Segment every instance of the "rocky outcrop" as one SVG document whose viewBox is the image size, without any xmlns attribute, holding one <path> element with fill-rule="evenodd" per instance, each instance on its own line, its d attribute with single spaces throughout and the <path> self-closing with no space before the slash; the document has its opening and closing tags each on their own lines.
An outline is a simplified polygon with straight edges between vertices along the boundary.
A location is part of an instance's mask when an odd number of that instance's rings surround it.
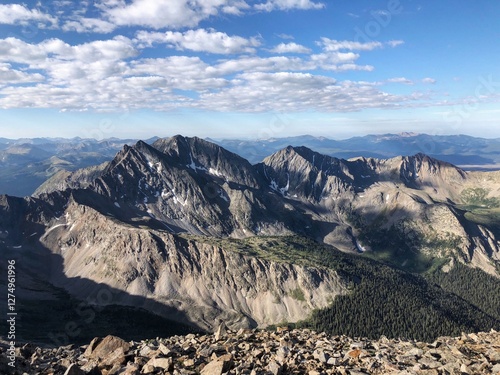
<svg viewBox="0 0 500 375">
<path fill-rule="evenodd" d="M 348 374 L 352 375 L 375 374 L 439 375 L 450 374 L 500 374 L 500 334 L 496 332 L 463 334 L 459 337 L 441 337 L 431 343 L 400 340 L 390 340 L 383 337 L 378 340 L 354 339 L 344 336 L 333 336 L 308 330 L 291 330 L 279 327 L 276 332 L 251 330 L 228 331 L 223 335 L 198 335 L 176 336 L 169 338 L 160 338 L 128 343 L 114 336 L 94 339 L 90 344 L 80 347 L 69 346 L 52 349 L 42 348 L 27 344 L 14 350 L 16 369 L 9 368 L 7 347 L 0 345 L 0 372 L 7 374 L 44 374 L 86 375 L 125 374 L 129 375 L 150 374 L 200 374 L 211 375 L 234 374 L 306 374 L 310 375 L 327 374 Z"/>
</svg>

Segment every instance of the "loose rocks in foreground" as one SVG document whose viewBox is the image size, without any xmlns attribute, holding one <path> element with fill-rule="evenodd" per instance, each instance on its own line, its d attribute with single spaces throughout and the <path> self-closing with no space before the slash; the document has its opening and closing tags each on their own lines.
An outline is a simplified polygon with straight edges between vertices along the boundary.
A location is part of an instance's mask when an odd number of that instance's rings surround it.
<svg viewBox="0 0 500 375">
<path fill-rule="evenodd" d="M 197 335 L 193 334 L 135 342 L 127 342 L 117 337 L 96 338 L 88 345 L 80 347 L 68 346 L 51 349 L 41 348 L 28 344 L 16 349 L 16 368 L 8 367 L 6 348 L 0 347 L 0 374 L 79 375 L 129 375 L 152 374 L 204 375 L 243 374 L 252 375 L 307 374 L 311 375 L 332 374 L 358 375 L 367 374 L 416 374 L 429 375 L 452 374 L 500 374 L 500 333 L 493 331 L 488 333 L 466 334 L 456 338 L 442 337 L 431 343 L 387 339 L 383 337 L 378 340 L 353 339 L 345 336 L 332 336 L 307 330 L 290 330 L 282 328 L 275 331 L 241 330 L 237 332 L 227 331 L 212 335 Z"/>
</svg>

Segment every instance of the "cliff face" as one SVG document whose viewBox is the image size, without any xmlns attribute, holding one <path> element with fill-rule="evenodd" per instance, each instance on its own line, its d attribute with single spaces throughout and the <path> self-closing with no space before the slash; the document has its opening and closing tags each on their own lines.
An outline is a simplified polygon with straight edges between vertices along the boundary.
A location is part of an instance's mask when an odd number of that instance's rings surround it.
<svg viewBox="0 0 500 375">
<path fill-rule="evenodd" d="M 98 293 L 104 284 L 116 291 L 113 304 L 137 304 L 132 297 L 137 296 L 145 298 L 142 307 L 169 318 L 177 319 L 180 311 L 185 316 L 184 321 L 209 330 L 221 319 L 233 328 L 263 326 L 284 321 L 296 321 L 307 318 L 313 309 L 324 308 L 337 296 L 346 292 L 345 283 L 334 271 L 262 259 L 209 244 L 171 234 L 167 230 L 147 228 L 145 222 L 128 224 L 118 220 L 110 211 L 106 216 L 91 207 L 78 202 L 79 196 L 69 197 L 68 203 L 58 217 L 43 224 L 43 231 L 33 236 L 40 240 L 38 245 L 56 256 L 51 264 L 43 263 L 45 270 L 31 269 L 39 278 L 65 289 L 72 295 L 83 300 Z M 26 253 L 38 251 L 32 242 L 20 241 L 17 251 Z M 42 222 L 32 223 L 29 217 L 19 215 L 20 231 Z M 61 272 L 55 272 L 58 268 L 57 262 L 62 262 Z M 52 271 L 44 280 L 49 267 Z"/>
</svg>

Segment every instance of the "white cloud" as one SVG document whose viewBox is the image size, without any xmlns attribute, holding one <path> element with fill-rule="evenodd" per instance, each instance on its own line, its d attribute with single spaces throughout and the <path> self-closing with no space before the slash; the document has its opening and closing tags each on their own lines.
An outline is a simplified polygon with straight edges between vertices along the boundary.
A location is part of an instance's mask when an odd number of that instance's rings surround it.
<svg viewBox="0 0 500 375">
<path fill-rule="evenodd" d="M 315 2 L 310 0 L 268 0 L 267 2 L 253 5 L 256 9 L 265 11 L 282 10 L 300 9 L 304 10 L 311 9 L 321 9 L 325 7 L 324 3 L 319 2 Z"/>
<path fill-rule="evenodd" d="M 414 83 L 413 81 L 404 77 L 394 77 L 396 78 L 391 78 L 387 80 L 387 82 L 392 83 L 399 83 L 409 85 L 413 85 Z"/>
<path fill-rule="evenodd" d="M 317 44 L 323 47 L 324 51 L 330 52 L 334 52 L 342 50 L 357 51 L 370 51 L 376 49 L 382 48 L 386 45 L 391 47 L 395 47 L 400 45 L 404 43 L 404 41 L 398 40 L 392 40 L 388 42 L 383 43 L 378 41 L 372 41 L 364 43 L 355 41 L 343 40 L 342 41 L 330 39 L 323 36 Z"/>
<path fill-rule="evenodd" d="M 435 84 L 437 81 L 438 80 L 428 77 L 422 79 L 422 82 L 428 84 Z"/>
<path fill-rule="evenodd" d="M 275 110 L 300 111 L 355 111 L 364 108 L 396 108 L 419 101 L 422 97 L 393 95 L 380 90 L 378 83 L 342 81 L 319 72 L 319 70 L 335 73 L 357 70 L 372 71 L 374 66 L 357 64 L 360 55 L 349 49 L 370 50 L 366 45 L 351 45 L 311 55 L 262 57 L 255 54 L 215 60 L 192 56 L 177 55 L 159 58 L 141 58 L 141 48 L 154 43 L 165 43 L 180 50 L 203 51 L 218 53 L 248 53 L 254 50 L 261 41 L 232 36 L 212 30 L 199 29 L 180 32 L 140 32 L 134 40 L 122 36 L 73 45 L 58 39 L 49 39 L 36 44 L 13 38 L 0 39 L 0 108 L 36 107 L 78 111 L 112 111 L 145 108 L 164 111 L 179 108 L 194 108 L 203 110 L 257 112 Z M 284 44 L 275 51 L 304 51 L 300 45 L 293 43 Z"/>
<path fill-rule="evenodd" d="M 36 21 L 42 24 L 48 24 L 57 25 L 57 18 L 50 15 L 44 13 L 39 10 L 35 9 L 27 9 L 24 5 L 18 4 L 0 4 L 0 24 L 7 24 L 12 25 L 21 24 L 25 24 L 31 21 Z"/>
<path fill-rule="evenodd" d="M 19 70 L 13 69 L 11 65 L 6 63 L 0 63 L 0 85 L 11 84 L 31 83 L 36 82 L 40 82 L 44 80 L 44 76 L 38 73 L 30 74 Z"/>
<path fill-rule="evenodd" d="M 287 53 L 295 53 L 304 54 L 309 53 L 312 51 L 310 49 L 304 46 L 292 42 L 290 43 L 281 43 L 276 46 L 269 51 L 271 52 L 280 54 Z"/>
<path fill-rule="evenodd" d="M 396 47 L 404 44 L 404 41 L 400 40 L 392 40 L 386 43 L 386 44 L 390 46 L 391 47 Z"/>
<path fill-rule="evenodd" d="M 140 31 L 137 35 L 137 40 L 142 47 L 151 46 L 155 43 L 164 43 L 178 50 L 190 50 L 198 52 L 207 52 L 217 54 L 254 53 L 256 47 L 260 46 L 260 41 L 256 38 L 251 38 L 247 39 L 239 36 L 230 36 L 225 33 L 217 32 L 212 29 L 207 30 L 203 29 L 189 30 L 185 32 L 176 32 L 168 31 L 164 33 Z"/>
<path fill-rule="evenodd" d="M 115 25 L 107 21 L 101 19 L 93 18 L 79 17 L 74 20 L 69 20 L 64 23 L 62 27 L 63 31 L 75 31 L 81 33 L 88 32 L 105 33 L 109 33 L 113 31 L 116 27 Z"/>
<path fill-rule="evenodd" d="M 341 112 L 356 111 L 367 108 L 398 108 L 403 102 L 412 101 L 411 97 L 405 97 L 393 95 L 380 91 L 371 85 L 366 85 L 348 81 L 338 82 L 332 78 L 305 73 L 294 73 L 281 72 L 277 73 L 247 73 L 240 75 L 233 85 L 215 92 L 208 92 L 201 95 L 199 106 L 205 109 L 224 111 L 261 112 L 272 111 L 282 111 L 297 112 L 304 111 Z"/>
<path fill-rule="evenodd" d="M 38 64 L 46 65 L 51 59 L 60 60 L 79 60 L 86 63 L 95 61 L 110 60 L 114 61 L 136 56 L 137 52 L 130 39 L 122 36 L 117 36 L 115 38 L 103 41 L 99 40 L 79 45 L 72 46 L 59 39 L 49 39 L 37 44 L 33 44 L 27 43 L 19 39 L 11 37 L 4 39 L 0 39 L 0 61 L 28 64 L 34 66 Z"/>
<path fill-rule="evenodd" d="M 382 48 L 383 44 L 377 41 L 373 41 L 364 43 L 360 42 L 343 40 L 345 41 L 334 40 L 324 37 L 322 37 L 320 42 L 317 43 L 322 46 L 325 51 L 330 52 L 334 52 L 342 50 L 349 50 L 370 51 L 378 48 Z"/>
<path fill-rule="evenodd" d="M 203 20 L 221 13 L 234 14 L 238 14 L 243 10 L 249 7 L 245 1 L 231 0 L 133 0 L 128 4 L 123 1 L 109 1 L 101 0 L 100 7 L 109 21 L 118 26 L 144 26 L 156 29 L 167 28 L 173 29 L 185 27 L 192 27 L 197 25 Z"/>
<path fill-rule="evenodd" d="M 282 39 L 287 40 L 291 40 L 295 39 L 293 35 L 286 34 L 284 33 L 280 33 L 282 34 L 277 34 L 276 36 Z"/>
</svg>

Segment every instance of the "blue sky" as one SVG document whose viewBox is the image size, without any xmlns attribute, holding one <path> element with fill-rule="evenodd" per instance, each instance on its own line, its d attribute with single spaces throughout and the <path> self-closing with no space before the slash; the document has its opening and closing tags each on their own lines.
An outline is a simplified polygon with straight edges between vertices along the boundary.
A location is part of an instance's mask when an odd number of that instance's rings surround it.
<svg viewBox="0 0 500 375">
<path fill-rule="evenodd" d="M 61 0 L 0 3 L 0 137 L 77 136 L 98 138 L 117 137 L 143 138 L 180 134 L 227 138 L 266 138 L 309 134 L 340 138 L 366 134 L 409 131 L 433 134 L 466 134 L 485 137 L 500 137 L 500 2 L 494 1 L 337 0 L 98 0 L 77 2 Z"/>
</svg>

